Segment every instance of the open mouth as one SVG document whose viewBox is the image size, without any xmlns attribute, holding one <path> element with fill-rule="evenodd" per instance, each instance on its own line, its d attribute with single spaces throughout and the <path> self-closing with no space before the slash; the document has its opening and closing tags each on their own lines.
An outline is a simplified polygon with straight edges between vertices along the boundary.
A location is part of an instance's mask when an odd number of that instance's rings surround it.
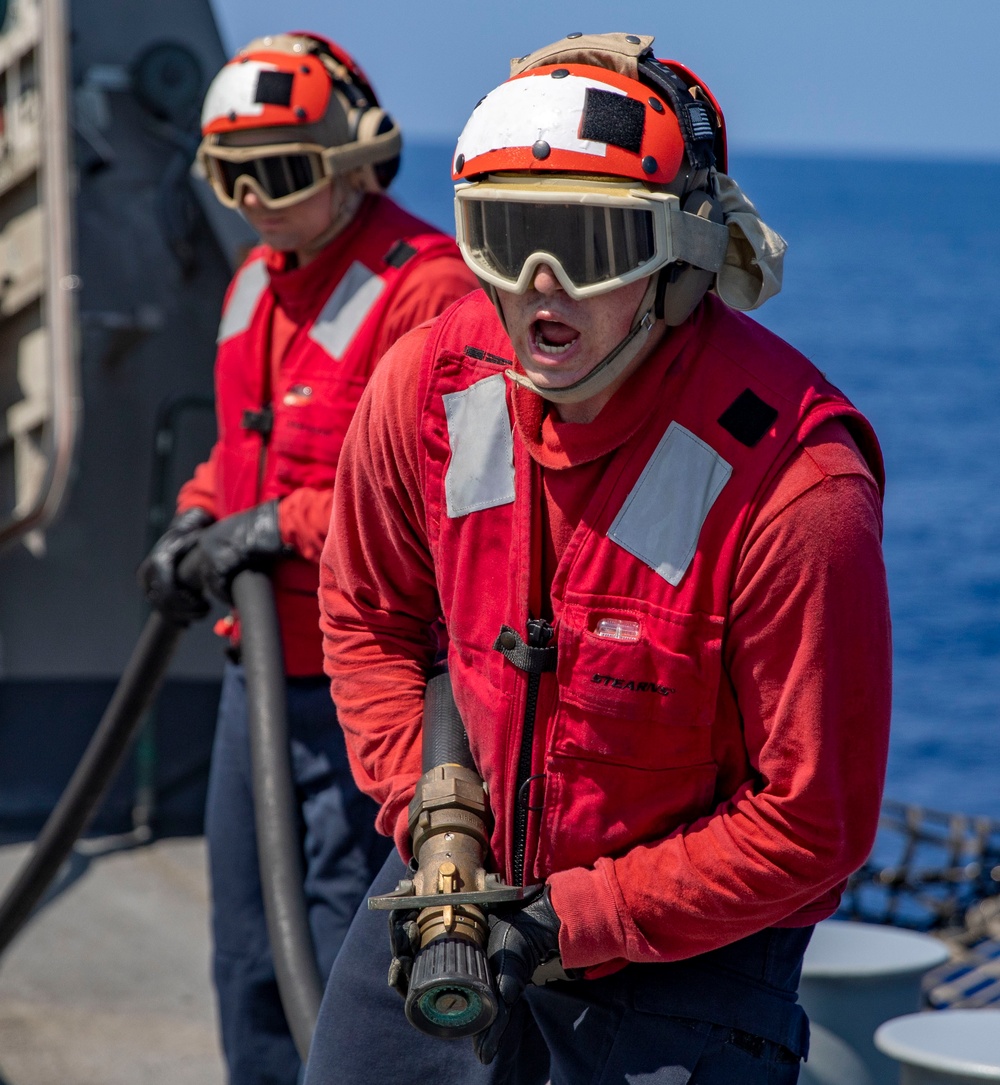
<svg viewBox="0 0 1000 1085">
<path fill-rule="evenodd" d="M 532 336 L 533 344 L 539 352 L 545 355 L 557 357 L 569 351 L 579 338 L 579 332 L 570 326 L 559 321 L 539 319 L 532 324 Z"/>
</svg>

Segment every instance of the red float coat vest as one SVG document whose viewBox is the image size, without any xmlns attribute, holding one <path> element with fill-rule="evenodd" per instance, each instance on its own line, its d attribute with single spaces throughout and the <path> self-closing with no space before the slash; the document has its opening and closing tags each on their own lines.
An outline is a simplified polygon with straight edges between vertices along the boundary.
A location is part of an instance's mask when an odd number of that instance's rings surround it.
<svg viewBox="0 0 1000 1085">
<path fill-rule="evenodd" d="M 315 259 L 325 274 L 308 265 L 313 292 L 295 300 L 297 329 L 277 371 L 271 360 L 272 320 L 277 300 L 270 286 L 268 259 L 281 259 L 264 246 L 252 250 L 227 291 L 219 332 L 216 366 L 216 405 L 218 436 L 210 463 L 202 466 L 212 479 L 198 476 L 181 490 L 178 509 L 206 503 L 206 493 L 211 493 L 211 512 L 217 519 L 304 488 L 332 489 L 344 436 L 376 362 L 381 330 L 401 286 L 415 269 L 434 256 L 458 255 L 455 242 L 384 198 L 368 200 L 347 230 Z M 323 671 L 317 607 L 318 563 L 296 556 L 277 563 L 273 577 L 286 669 L 291 674 L 318 674 Z"/>
<path fill-rule="evenodd" d="M 670 334 L 688 337 L 666 370 L 650 419 L 615 452 L 554 572 L 550 592 L 554 634 L 548 651 L 526 647 L 532 577 L 537 578 L 541 471 L 514 431 L 510 386 L 503 374 L 511 347 L 487 299 L 477 293 L 453 307 L 431 330 L 421 364 L 421 428 L 428 535 L 449 642 L 449 663 L 456 699 L 495 812 L 492 852 L 505 878 L 531 883 L 572 867 L 592 867 L 601 856 L 615 857 L 706 815 L 751 778 L 735 695 L 722 671 L 722 645 L 737 560 L 758 499 L 808 433 L 832 417 L 844 421 L 882 487 L 883 469 L 878 443 L 867 421 L 799 352 L 710 296 L 693 322 Z M 532 748 L 521 752 L 526 731 L 534 733 Z"/>
</svg>

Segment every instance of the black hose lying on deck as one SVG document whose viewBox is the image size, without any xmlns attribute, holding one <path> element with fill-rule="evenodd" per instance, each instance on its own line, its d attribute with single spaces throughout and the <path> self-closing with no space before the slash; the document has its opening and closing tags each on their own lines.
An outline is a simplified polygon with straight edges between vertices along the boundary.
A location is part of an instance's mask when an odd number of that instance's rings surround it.
<svg viewBox="0 0 1000 1085">
<path fill-rule="evenodd" d="M 320 1005 L 322 986 L 303 896 L 304 878 L 298 822 L 298 804 L 294 790 L 287 723 L 284 669 L 274 597 L 269 578 L 262 573 L 247 570 L 236 577 L 231 590 L 240 617 L 242 662 L 246 673 L 256 835 L 267 925 L 281 1002 L 295 1044 L 302 1061 L 306 1060 Z"/>
<path fill-rule="evenodd" d="M 95 732 L 71 778 L 37 838 L 30 856 L 0 903 L 0 951 L 1 955 L 24 924 L 54 878 L 79 836 L 88 825 L 121 763 L 141 719 L 158 692 L 183 628 L 154 611 L 147 620 L 132 655 Z"/>
</svg>

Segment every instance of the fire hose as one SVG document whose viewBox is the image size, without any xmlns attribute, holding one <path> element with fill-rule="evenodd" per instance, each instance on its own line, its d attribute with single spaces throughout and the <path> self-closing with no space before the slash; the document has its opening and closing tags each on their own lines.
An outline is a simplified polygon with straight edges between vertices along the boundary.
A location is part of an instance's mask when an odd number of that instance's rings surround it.
<svg viewBox="0 0 1000 1085">
<path fill-rule="evenodd" d="M 485 953 L 489 932 L 487 917 L 490 906 L 525 900 L 539 889 L 508 886 L 484 867 L 489 841 L 489 811 L 484 782 L 477 772 L 447 672 L 432 676 L 426 686 L 422 734 L 422 775 L 409 809 L 409 824 L 418 873 L 401 881 L 393 893 L 368 899 L 369 910 L 416 910 L 419 938 L 405 1002 L 406 1018 L 419 1030 L 445 1039 L 472 1035 L 490 1026 L 497 1013 L 497 999 Z"/>
<path fill-rule="evenodd" d="M 295 1044 L 302 1059 L 306 1059 L 323 990 L 302 893 L 303 876 L 297 810 L 292 781 L 285 698 L 285 684 L 276 610 L 268 576 L 248 569 L 235 577 L 231 588 L 235 605 L 241 616 L 242 654 L 247 679 L 255 819 L 266 918 L 280 996 Z M 25 923 L 95 813 L 115 775 L 144 714 L 157 695 L 184 627 L 154 611 L 148 618 L 111 699 L 76 769 L 36 840 L 30 854 L 0 902 L 0 957 Z M 183 561 L 177 573 L 182 580 L 195 582 L 200 556 L 196 548 Z"/>
</svg>

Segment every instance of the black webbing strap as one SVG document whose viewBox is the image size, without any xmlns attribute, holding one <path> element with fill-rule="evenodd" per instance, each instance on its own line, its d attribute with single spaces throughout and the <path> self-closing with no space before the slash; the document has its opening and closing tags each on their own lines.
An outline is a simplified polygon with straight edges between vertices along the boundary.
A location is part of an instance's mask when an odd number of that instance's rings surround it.
<svg viewBox="0 0 1000 1085">
<path fill-rule="evenodd" d="M 714 146 L 715 142 L 714 110 L 707 101 L 692 98 L 684 81 L 665 64 L 650 55 L 645 55 L 638 60 L 638 72 L 641 78 L 667 98 L 676 115 L 684 140 L 687 154 L 693 168 L 706 169 L 715 164 Z"/>
<path fill-rule="evenodd" d="M 517 668 L 529 674 L 539 674 L 555 671 L 557 659 L 557 650 L 555 645 L 544 647 L 532 647 L 524 641 L 516 631 L 507 625 L 502 625 L 500 633 L 493 645 L 494 649 L 499 651 Z"/>
<path fill-rule="evenodd" d="M 274 417 L 273 409 L 269 403 L 257 411 L 246 409 L 242 412 L 240 425 L 242 429 L 254 431 L 260 434 L 263 440 L 267 441 L 273 429 Z"/>
</svg>

